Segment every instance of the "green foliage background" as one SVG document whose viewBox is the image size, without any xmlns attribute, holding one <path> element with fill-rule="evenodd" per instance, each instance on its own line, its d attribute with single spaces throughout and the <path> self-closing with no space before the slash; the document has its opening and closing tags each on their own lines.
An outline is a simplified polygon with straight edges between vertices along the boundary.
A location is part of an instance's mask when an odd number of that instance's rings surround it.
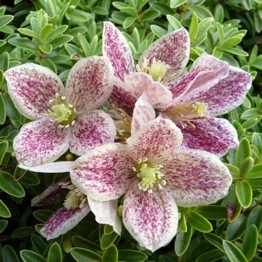
<svg viewBox="0 0 262 262">
<path fill-rule="evenodd" d="M 260 96 L 262 89 L 262 0 L 161 0 L 128 0 L 122 1 L 100 0 L 21 0 L 9 1 L 0 1 L 0 11 L 0 262 L 33 261 L 57 262 L 62 261 L 135 261 L 153 261 L 160 262 L 183 261 L 187 262 L 220 261 L 226 262 L 261 261 L 262 238 L 262 100 Z M 252 88 L 243 104 L 224 117 L 230 120 L 237 130 L 241 142 L 238 149 L 232 150 L 222 160 L 228 167 L 234 179 L 228 196 L 214 205 L 205 207 L 185 208 L 179 210 L 181 215 L 178 234 L 170 244 L 160 249 L 153 254 L 139 246 L 125 230 L 121 236 L 116 235 L 110 226 L 97 225 L 91 213 L 71 231 L 55 240 L 47 241 L 36 232 L 47 219 L 61 204 L 38 208 L 31 208 L 30 202 L 33 197 L 39 194 L 50 185 L 68 174 L 39 174 L 23 170 L 17 167 L 17 162 L 12 147 L 12 142 L 20 127 L 27 121 L 15 108 L 8 94 L 3 72 L 11 67 L 28 62 L 34 62 L 50 68 L 65 81 L 69 70 L 78 59 L 94 55 L 101 55 L 101 38 L 102 22 L 109 19 L 118 26 L 128 40 L 135 59 L 154 41 L 164 34 L 184 26 L 188 30 L 191 38 L 191 53 L 188 68 L 199 55 L 206 52 L 250 72 L 254 79 Z"/>
</svg>

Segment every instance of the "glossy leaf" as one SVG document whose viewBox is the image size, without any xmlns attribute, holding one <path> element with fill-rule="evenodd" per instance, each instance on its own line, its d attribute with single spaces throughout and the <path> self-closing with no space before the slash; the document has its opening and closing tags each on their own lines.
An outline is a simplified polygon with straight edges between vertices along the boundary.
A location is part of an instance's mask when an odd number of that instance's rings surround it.
<svg viewBox="0 0 262 262">
<path fill-rule="evenodd" d="M 0 198 L 0 217 L 8 218 L 11 217 L 11 214 L 8 208 Z"/>
<path fill-rule="evenodd" d="M 258 231 L 256 225 L 253 224 L 249 226 L 246 231 L 243 239 L 242 250 L 243 253 L 248 260 L 249 261 L 253 258 L 257 250 L 258 238 Z"/>
<path fill-rule="evenodd" d="M 93 262 L 100 262 L 102 258 L 101 256 L 94 252 L 90 250 L 82 248 L 76 248 L 78 247 L 70 249 L 70 252 L 72 256 L 75 260 L 75 261 L 80 262 L 86 261 Z"/>
<path fill-rule="evenodd" d="M 248 179 L 261 179 L 262 177 L 262 164 L 256 164 L 258 165 L 254 165 L 252 169 L 251 169 L 249 173 L 246 174 L 245 178 Z"/>
<path fill-rule="evenodd" d="M 252 157 L 248 157 L 242 161 L 240 167 L 240 176 L 243 178 L 245 178 L 247 174 L 251 171 L 254 165 L 254 159 Z"/>
<path fill-rule="evenodd" d="M 262 207 L 260 205 L 256 205 L 258 206 L 253 207 L 250 213 L 249 214 L 247 221 L 247 228 L 253 224 L 256 225 L 257 228 L 259 232 L 260 232 L 260 231 L 262 227 Z"/>
<path fill-rule="evenodd" d="M 242 262 L 248 262 L 244 255 L 238 247 L 234 244 L 233 243 L 226 240 L 223 240 L 223 245 L 228 258 L 230 261 L 231 262 L 237 262 L 235 261 Z"/>
<path fill-rule="evenodd" d="M 137 262 L 143 262 L 147 260 L 147 255 L 141 251 L 134 250 L 130 249 L 121 249 L 119 250 L 118 251 L 118 257 L 119 261 Z"/>
<path fill-rule="evenodd" d="M 206 233 L 212 231 L 213 228 L 211 223 L 204 217 L 198 213 L 193 211 L 190 211 L 188 215 L 186 217 L 187 222 L 194 228 L 199 231 L 202 232 Z"/>
<path fill-rule="evenodd" d="M 247 158 L 251 156 L 251 151 L 249 142 L 247 138 L 243 138 L 240 142 L 239 146 L 236 152 L 235 159 L 235 165 L 240 168 L 241 166 L 242 161 Z"/>
<path fill-rule="evenodd" d="M 2 255 L 3 253 L 4 262 L 20 262 L 20 259 L 18 258 L 17 253 L 13 248 L 14 247 L 8 246 L 10 245 L 6 245 L 3 247 L 3 251 Z"/>
<path fill-rule="evenodd" d="M 232 241 L 236 239 L 242 235 L 245 232 L 246 228 L 246 224 L 247 220 L 245 216 L 242 214 L 238 217 L 239 218 L 230 224 L 228 226 L 226 230 L 226 239 L 230 241 Z"/>
<path fill-rule="evenodd" d="M 178 231 L 175 240 L 175 252 L 177 256 L 182 256 L 187 250 L 190 244 L 191 239 L 193 231 L 190 225 L 188 225 L 187 230 L 188 231 L 184 232 Z"/>
<path fill-rule="evenodd" d="M 208 251 L 200 255 L 195 261 L 195 262 L 199 262 L 208 261 L 208 262 L 217 261 L 225 255 L 224 252 L 223 252 L 218 249 L 214 249 L 209 251 Z"/>
<path fill-rule="evenodd" d="M 198 207 L 194 210 L 198 213 L 206 218 L 211 220 L 215 220 L 226 219 L 227 217 L 227 212 L 226 207 L 218 205 L 210 205 L 208 206 L 204 206 Z"/>
<path fill-rule="evenodd" d="M 107 261 L 114 262 L 118 262 L 118 251 L 116 246 L 114 245 L 112 245 L 110 246 L 104 250 L 103 254 L 102 259 L 103 262 L 109 262 Z"/>
<path fill-rule="evenodd" d="M 23 187 L 21 186 L 19 182 L 16 181 L 12 175 L 6 172 L 2 171 L 0 171 L 0 179 L 1 183 L 0 184 L 0 188 L 8 194 L 13 196 L 16 197 L 20 198 L 25 196 L 25 192 Z"/>
<path fill-rule="evenodd" d="M 26 262 L 36 262 L 34 261 L 41 262 L 46 262 L 46 259 L 44 257 L 37 253 L 33 251 L 29 250 L 22 250 L 21 252 L 20 250 L 20 255 L 23 261 Z"/>
<path fill-rule="evenodd" d="M 243 208 L 247 208 L 251 205 L 252 201 L 253 192 L 251 187 L 248 181 L 244 180 L 242 181 L 237 181 L 235 186 L 236 194 L 237 197 L 240 204 Z"/>
<path fill-rule="evenodd" d="M 102 249 L 105 249 L 112 245 L 114 243 L 118 236 L 115 232 L 110 233 L 112 234 L 106 234 L 108 235 L 103 234 L 101 238 L 100 243 Z"/>
<path fill-rule="evenodd" d="M 0 94 L 0 125 L 3 125 L 5 122 L 6 116 L 6 112 L 5 105 L 1 92 Z"/>
<path fill-rule="evenodd" d="M 60 262 L 60 261 L 62 262 L 63 260 L 62 252 L 61 248 L 59 244 L 55 242 L 56 243 L 53 243 L 50 247 L 49 252 L 48 250 L 47 262 Z"/>
<path fill-rule="evenodd" d="M 209 242 L 216 247 L 221 251 L 224 252 L 223 243 L 223 239 L 217 235 L 216 235 L 212 233 L 205 233 L 207 234 L 203 234 L 203 235 L 208 242 Z"/>
<path fill-rule="evenodd" d="M 0 219 L 0 233 L 2 233 L 6 228 L 8 224 L 8 220 Z"/>
<path fill-rule="evenodd" d="M 3 141 L 1 142 L 0 143 L 0 165 L 1 165 L 5 155 L 8 148 L 8 141 Z"/>
</svg>

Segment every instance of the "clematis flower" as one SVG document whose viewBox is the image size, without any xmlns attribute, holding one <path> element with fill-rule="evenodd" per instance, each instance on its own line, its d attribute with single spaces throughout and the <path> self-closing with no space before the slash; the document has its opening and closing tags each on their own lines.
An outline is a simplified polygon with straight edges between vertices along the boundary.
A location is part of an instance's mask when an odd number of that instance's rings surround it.
<svg viewBox="0 0 262 262">
<path fill-rule="evenodd" d="M 180 149 L 183 137 L 181 131 L 171 120 L 158 117 L 144 125 L 140 130 L 132 134 L 126 144 L 116 143 L 110 143 L 95 148 L 80 157 L 73 163 L 70 174 L 72 183 L 83 193 L 98 201 L 108 201 L 116 199 L 124 195 L 123 206 L 123 223 L 132 236 L 138 241 L 140 245 L 150 250 L 154 251 L 170 242 L 177 232 L 178 220 L 178 206 L 185 207 L 190 207 L 214 203 L 226 195 L 233 179 L 228 170 L 216 156 L 205 151 L 192 149 Z"/>
<path fill-rule="evenodd" d="M 73 153 L 79 156 L 88 150 L 104 143 L 113 142 L 116 134 L 114 123 L 108 114 L 98 109 L 109 97 L 113 87 L 111 83 L 112 70 L 108 59 L 101 57 L 92 57 L 79 60 L 70 71 L 65 88 L 59 77 L 49 69 L 42 66 L 30 63 L 22 65 L 12 68 L 5 72 L 5 77 L 7 81 L 9 94 L 20 113 L 33 121 L 24 125 L 14 140 L 13 146 L 18 160 L 22 165 L 29 166 L 35 166 L 55 161 L 69 149 Z"/>
<path fill-rule="evenodd" d="M 70 179 L 66 179 L 65 181 L 58 182 L 50 186 L 43 192 L 31 200 L 31 206 L 47 206 L 53 204 L 59 203 L 59 202 L 63 196 L 65 198 L 63 206 L 56 211 L 50 216 L 39 232 L 48 240 L 56 238 L 74 228 L 91 210 L 95 216 L 96 221 L 101 224 L 106 224 L 111 225 L 116 233 L 120 235 L 122 230 L 121 220 L 117 214 L 118 202 L 117 200 L 105 201 L 96 201 L 79 191 L 79 189 L 71 183 Z M 31 167 L 19 166 L 21 167 L 34 172 L 53 173 L 60 173 L 69 172 L 73 161 L 59 161 L 54 163 L 49 163 L 35 167 Z"/>
<path fill-rule="evenodd" d="M 104 26 L 103 43 L 103 50 L 104 56 L 108 57 L 114 69 L 114 74 L 119 80 L 115 85 L 112 94 L 112 100 L 117 102 L 123 109 L 132 114 L 132 132 L 137 131 L 146 122 L 156 118 L 156 111 L 173 120 L 181 130 L 184 136 L 183 147 L 207 150 L 219 156 L 225 155 L 230 148 L 237 147 L 238 143 L 237 132 L 228 120 L 215 117 L 229 112 L 241 104 L 251 86 L 252 78 L 250 74 L 238 68 L 231 66 L 226 62 L 218 59 L 211 55 L 203 54 L 194 62 L 189 72 L 181 76 L 181 72 L 185 69 L 189 56 L 190 40 L 187 31 L 183 28 L 165 35 L 153 43 L 141 56 L 138 62 L 137 69 L 151 76 L 153 81 L 165 86 L 172 94 L 172 101 L 163 98 L 161 104 L 155 102 L 162 99 L 160 88 L 158 93 L 151 91 L 151 87 L 148 83 L 145 90 L 146 83 L 142 81 L 136 84 L 136 73 L 134 73 L 134 62 L 127 42 L 117 28 L 111 22 L 106 22 Z"/>
</svg>

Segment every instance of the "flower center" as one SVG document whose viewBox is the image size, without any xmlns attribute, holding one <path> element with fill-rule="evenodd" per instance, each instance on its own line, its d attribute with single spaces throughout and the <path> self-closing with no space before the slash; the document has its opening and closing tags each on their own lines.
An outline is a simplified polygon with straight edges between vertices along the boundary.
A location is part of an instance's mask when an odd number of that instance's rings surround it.
<svg viewBox="0 0 262 262">
<path fill-rule="evenodd" d="M 156 184 L 160 190 L 164 184 L 165 186 L 167 182 L 163 179 L 164 175 L 160 170 L 163 166 L 161 165 L 151 163 L 147 158 L 144 158 L 139 160 L 137 164 L 133 169 L 137 174 L 137 176 L 140 180 L 139 184 L 138 182 L 138 187 L 140 190 L 147 191 L 152 194 L 152 192 L 153 188 Z"/>
<path fill-rule="evenodd" d="M 169 115 L 174 122 L 177 123 L 181 124 L 182 126 L 186 124 L 184 123 L 190 123 L 190 119 L 191 120 L 197 117 L 202 117 L 206 115 L 207 113 L 208 107 L 206 103 L 202 102 L 194 102 L 196 103 L 178 105 L 164 112 Z"/>
<path fill-rule="evenodd" d="M 119 108 L 113 108 L 108 111 L 109 115 L 111 116 L 114 121 L 115 127 L 116 125 L 117 133 L 116 142 L 121 142 L 125 143 L 125 142 L 131 135 L 131 122 L 132 118 L 123 110 Z"/>
<path fill-rule="evenodd" d="M 66 99 L 64 96 L 60 96 L 57 92 L 55 96 L 56 101 L 52 100 L 49 101 L 52 107 L 51 106 L 51 110 L 49 110 L 49 115 L 52 119 L 53 121 L 58 123 L 63 127 L 68 127 L 71 123 L 72 125 L 74 124 L 74 120 L 76 116 L 76 110 L 73 106 L 73 105 L 67 103 Z"/>
<path fill-rule="evenodd" d="M 72 209 L 81 208 L 85 205 L 87 205 L 87 197 L 83 193 L 79 191 L 77 187 L 73 185 L 69 182 L 61 182 L 60 184 L 62 188 L 67 188 L 69 191 L 64 202 L 64 207 L 67 209 Z"/>
<path fill-rule="evenodd" d="M 170 66 L 166 64 L 166 63 L 159 60 L 155 60 L 155 58 L 154 58 L 151 64 L 152 65 L 149 65 L 149 61 L 145 59 L 141 66 L 137 65 L 137 71 L 146 73 L 150 75 L 154 81 L 161 82 L 167 71 L 170 67 Z"/>
</svg>

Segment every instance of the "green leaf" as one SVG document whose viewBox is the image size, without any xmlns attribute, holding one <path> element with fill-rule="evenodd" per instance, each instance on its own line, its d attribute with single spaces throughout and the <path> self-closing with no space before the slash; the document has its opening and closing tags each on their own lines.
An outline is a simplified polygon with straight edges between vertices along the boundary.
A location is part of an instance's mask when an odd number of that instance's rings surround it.
<svg viewBox="0 0 262 262">
<path fill-rule="evenodd" d="M 20 250 L 20 255 L 23 261 L 26 262 L 46 262 L 46 259 L 42 256 L 41 255 L 36 253 L 36 252 L 29 250 L 22 250 L 21 252 Z"/>
<path fill-rule="evenodd" d="M 44 239 L 43 241 L 43 238 L 38 235 L 34 234 L 32 234 L 31 237 L 32 246 L 33 250 L 37 251 L 37 253 L 43 254 L 47 247 L 47 243 Z"/>
<path fill-rule="evenodd" d="M 92 250 L 100 250 L 100 246 L 92 241 L 89 240 L 80 236 L 73 236 L 72 238 L 72 242 L 75 246 L 84 248 Z"/>
<path fill-rule="evenodd" d="M 143 22 L 151 20 L 153 20 L 159 16 L 160 16 L 161 13 L 158 11 L 151 8 L 148 9 L 147 9 L 141 14 L 140 18 Z"/>
<path fill-rule="evenodd" d="M 49 252 L 48 250 L 47 262 L 62 262 L 63 260 L 62 252 L 61 248 L 59 244 L 55 242 L 56 243 L 53 243 L 50 247 Z"/>
<path fill-rule="evenodd" d="M 114 232 L 110 233 L 112 234 L 106 234 L 108 235 L 103 234 L 101 238 L 100 243 L 102 249 L 105 249 L 112 245 L 118 237 L 118 235 Z"/>
<path fill-rule="evenodd" d="M 114 245 L 112 245 L 110 246 L 104 250 L 103 254 L 102 259 L 103 262 L 118 262 L 118 251 L 116 246 Z"/>
<path fill-rule="evenodd" d="M 118 257 L 119 261 L 136 262 L 143 262 L 147 260 L 147 255 L 141 251 L 134 250 L 130 249 L 120 249 L 122 250 L 118 250 Z"/>
<path fill-rule="evenodd" d="M 2 233 L 6 228 L 8 224 L 8 220 L 0 220 L 0 233 Z"/>
<path fill-rule="evenodd" d="M 246 129 L 249 129 L 254 127 L 255 126 L 261 121 L 261 117 L 254 117 L 256 118 L 252 118 L 247 120 L 242 123 L 242 127 Z"/>
<path fill-rule="evenodd" d="M 234 47 L 229 47 L 225 48 L 222 48 L 219 50 L 230 53 L 234 55 L 241 56 L 248 56 L 248 53 L 238 48 Z"/>
<path fill-rule="evenodd" d="M 223 243 L 223 239 L 217 235 L 216 235 L 212 233 L 207 233 L 203 234 L 204 238 L 209 242 L 216 247 L 221 251 L 224 252 Z"/>
<path fill-rule="evenodd" d="M 33 51 L 37 51 L 38 47 L 35 43 L 30 40 L 25 38 L 15 37 L 14 38 L 10 38 L 8 41 L 8 43 L 10 43 L 12 45 L 22 48 L 28 49 Z"/>
<path fill-rule="evenodd" d="M 204 217 L 198 213 L 193 211 L 190 211 L 188 215 L 187 213 L 186 219 L 189 224 L 197 230 L 205 233 L 209 232 L 213 230 L 212 224 Z"/>
<path fill-rule="evenodd" d="M 238 179 L 239 178 L 239 174 L 240 172 L 239 168 L 233 165 L 227 163 L 223 163 L 226 165 L 234 179 Z"/>
<path fill-rule="evenodd" d="M 167 19 L 172 27 L 173 27 L 174 30 L 180 29 L 182 26 L 182 25 L 178 19 L 173 16 L 169 15 L 167 15 Z"/>
<path fill-rule="evenodd" d="M 224 9 L 222 5 L 221 4 L 217 4 L 214 11 L 214 15 L 215 21 L 216 21 L 221 24 L 223 23 L 224 17 Z"/>
<path fill-rule="evenodd" d="M 226 240 L 223 240 L 223 243 L 224 249 L 227 255 L 230 262 L 248 262 L 244 255 L 238 247 L 234 244 L 233 243 Z"/>
<path fill-rule="evenodd" d="M 48 24 L 46 25 L 41 29 L 40 36 L 41 41 L 44 43 L 46 40 L 48 38 L 53 26 L 52 24 Z"/>
<path fill-rule="evenodd" d="M 256 225 L 257 228 L 259 232 L 260 232 L 260 231 L 262 227 L 262 207 L 258 205 L 254 207 L 251 211 L 248 217 L 247 222 L 247 228 L 251 225 L 253 224 Z"/>
<path fill-rule="evenodd" d="M 46 54 L 50 54 L 52 51 L 52 45 L 48 44 L 42 44 L 44 45 L 39 45 L 39 49 L 44 53 Z"/>
<path fill-rule="evenodd" d="M 4 262 L 20 262 L 20 260 L 17 255 L 15 250 L 10 246 L 9 245 L 5 245 L 3 249 L 3 254 Z M 0 258 L 1 260 L 1 256 Z"/>
<path fill-rule="evenodd" d="M 251 187 L 248 181 L 244 180 L 242 181 L 237 181 L 236 184 L 235 188 L 236 192 L 236 195 L 240 204 L 243 208 L 247 208 L 251 205 L 252 201 L 253 192 Z"/>
<path fill-rule="evenodd" d="M 226 230 L 226 239 L 230 241 L 232 241 L 236 239 L 242 235 L 246 229 L 246 224 L 247 220 L 245 216 L 242 214 L 240 215 L 239 215 L 238 219 L 233 222 L 230 224 L 228 226 Z"/>
<path fill-rule="evenodd" d="M 8 147 L 8 141 L 4 141 L 0 142 L 0 164 L 2 164 L 2 162 L 7 151 Z"/>
<path fill-rule="evenodd" d="M 258 165 L 254 165 L 250 172 L 247 174 L 246 174 L 245 178 L 248 179 L 261 179 L 262 177 L 262 164 L 256 164 Z"/>
<path fill-rule="evenodd" d="M 101 256 L 94 252 L 90 250 L 82 248 L 72 248 L 70 251 L 71 254 L 74 259 L 78 262 L 88 261 L 89 262 L 100 262 L 102 258 Z"/>
<path fill-rule="evenodd" d="M 187 227 L 186 218 L 184 214 L 183 214 L 180 220 L 179 221 L 178 227 L 181 232 L 186 232 L 187 231 Z"/>
<path fill-rule="evenodd" d="M 198 23 L 198 17 L 196 13 L 193 13 L 192 16 L 190 25 L 189 29 L 189 33 L 191 41 L 193 42 L 197 36 L 199 31 L 197 30 L 199 30 Z"/>
<path fill-rule="evenodd" d="M 254 163 L 254 159 L 252 157 L 248 157 L 242 161 L 240 167 L 240 176 L 243 178 L 245 178 L 248 173 L 253 169 Z"/>
<path fill-rule="evenodd" d="M 123 24 L 123 28 L 126 29 L 130 27 L 137 19 L 136 17 L 128 17 L 124 20 Z"/>
<path fill-rule="evenodd" d="M 251 151 L 249 142 L 247 138 L 243 138 L 240 142 L 240 143 L 237 149 L 235 157 L 235 165 L 240 168 L 241 166 L 242 161 L 248 157 L 252 156 L 251 155 Z"/>
<path fill-rule="evenodd" d="M 187 232 L 184 232 L 178 231 L 176 236 L 175 243 L 175 252 L 177 256 L 182 256 L 187 250 L 190 244 L 191 239 L 193 231 L 190 225 L 188 225 L 187 230 L 188 228 Z"/>
<path fill-rule="evenodd" d="M 8 208 L 0 198 L 0 217 L 8 218 L 11 217 L 11 214 Z"/>
<path fill-rule="evenodd" d="M 12 175 L 6 172 L 0 170 L 0 182 L 1 180 L 0 187 L 1 189 L 8 194 L 13 196 L 16 197 L 21 198 L 25 196 L 25 192 L 23 187 L 16 181 Z"/>
<path fill-rule="evenodd" d="M 17 228 L 13 231 L 11 235 L 13 239 L 22 238 L 30 236 L 35 232 L 35 228 L 34 227 L 24 226 L 26 227 L 21 227 Z"/>
<path fill-rule="evenodd" d="M 171 0 L 170 3 L 170 7 L 172 8 L 176 8 L 186 3 L 188 0 Z"/>
<path fill-rule="evenodd" d="M 40 40 L 40 39 L 37 33 L 30 29 L 26 28 L 20 28 L 18 29 L 19 33 L 23 34 L 27 36 L 29 36 L 33 38 L 35 38 L 39 40 Z"/>
<path fill-rule="evenodd" d="M 205 7 L 198 5 L 189 5 L 188 8 L 190 10 L 193 12 L 195 12 L 200 19 L 200 20 L 204 20 L 204 19 L 209 17 L 213 17 L 211 12 Z"/>
<path fill-rule="evenodd" d="M 0 16 L 0 28 L 4 27 L 6 25 L 12 21 L 14 17 L 15 16 L 9 15 L 3 15 L 5 16 Z"/>
<path fill-rule="evenodd" d="M 156 25 L 151 25 L 150 27 L 152 32 L 157 36 L 159 37 L 159 38 L 167 33 L 168 32 L 161 27 Z"/>
<path fill-rule="evenodd" d="M 257 249 L 258 239 L 258 231 L 256 225 L 252 224 L 254 225 L 250 225 L 247 229 L 243 239 L 242 250 L 243 253 L 248 260 L 249 262 L 253 258 L 256 253 Z"/>
<path fill-rule="evenodd" d="M 248 120 L 248 119 L 256 117 L 259 113 L 258 112 L 258 108 L 250 108 L 252 109 L 248 109 L 244 111 L 241 115 L 241 119 Z"/>
<path fill-rule="evenodd" d="M 211 205 L 207 206 L 202 206 L 195 208 L 195 211 L 201 215 L 208 219 L 215 220 L 222 220 L 227 218 L 227 212 L 226 207 L 218 205 Z"/>
<path fill-rule="evenodd" d="M 64 44 L 70 42 L 72 39 L 73 41 L 73 36 L 69 35 L 64 35 L 56 37 L 51 41 L 50 40 L 49 44 L 52 45 L 53 49 L 63 46 Z"/>
<path fill-rule="evenodd" d="M 210 250 L 204 253 L 197 257 L 198 258 L 194 261 L 197 262 L 201 262 L 206 261 L 210 262 L 217 261 L 225 255 L 224 252 L 221 251 L 217 249 L 212 249 L 214 250 Z"/>
<path fill-rule="evenodd" d="M 154 2 L 149 5 L 156 10 L 160 11 L 161 13 L 165 15 L 169 14 L 173 14 L 173 10 L 166 4 L 164 3 L 160 3 Z"/>
</svg>

